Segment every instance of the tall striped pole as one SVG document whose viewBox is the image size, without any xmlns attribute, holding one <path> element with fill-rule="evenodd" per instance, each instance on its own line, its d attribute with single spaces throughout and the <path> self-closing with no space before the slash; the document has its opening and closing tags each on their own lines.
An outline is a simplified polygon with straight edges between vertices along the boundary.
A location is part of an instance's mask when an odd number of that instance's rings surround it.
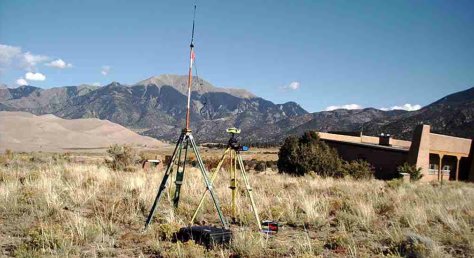
<svg viewBox="0 0 474 258">
<path fill-rule="evenodd" d="M 186 131 L 190 131 L 190 104 L 191 96 L 192 76 L 192 69 L 195 56 L 194 51 L 194 45 L 193 43 L 194 35 L 195 21 L 196 5 L 194 5 L 193 24 L 192 30 L 192 34 L 190 46 L 190 61 L 188 75 L 188 88 L 187 103 L 186 124 Z"/>
<path fill-rule="evenodd" d="M 191 45 L 190 56 L 190 63 L 188 75 L 188 84 L 187 103 L 186 124 L 186 130 L 188 130 L 189 132 L 190 126 L 190 104 L 191 94 L 192 76 L 192 69 L 194 56 L 193 45 Z"/>
</svg>

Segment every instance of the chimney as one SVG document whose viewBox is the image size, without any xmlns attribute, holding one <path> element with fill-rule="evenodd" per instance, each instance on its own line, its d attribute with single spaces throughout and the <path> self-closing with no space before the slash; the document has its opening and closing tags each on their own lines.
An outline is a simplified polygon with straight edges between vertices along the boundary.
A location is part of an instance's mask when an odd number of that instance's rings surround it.
<svg viewBox="0 0 474 258">
<path fill-rule="evenodd" d="M 391 146 L 390 142 L 391 136 L 392 135 L 388 134 L 381 133 L 379 136 L 379 145 L 387 146 Z"/>
</svg>

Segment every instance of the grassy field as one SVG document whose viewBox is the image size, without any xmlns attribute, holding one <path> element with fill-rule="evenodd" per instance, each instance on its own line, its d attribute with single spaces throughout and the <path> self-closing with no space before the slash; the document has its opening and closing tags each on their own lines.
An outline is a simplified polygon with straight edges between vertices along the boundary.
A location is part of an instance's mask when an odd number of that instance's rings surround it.
<svg viewBox="0 0 474 258">
<path fill-rule="evenodd" d="M 411 184 L 394 181 L 387 182 L 375 180 L 365 181 L 342 179 L 320 178 L 316 176 L 294 177 L 279 174 L 269 170 L 261 173 L 249 172 L 261 218 L 276 220 L 284 225 L 276 236 L 268 236 L 257 232 L 244 190 L 240 195 L 240 221 L 232 225 L 234 240 L 229 248 L 217 248 L 209 251 L 192 242 L 182 243 L 172 241 L 173 233 L 188 222 L 204 188 L 199 171 L 193 168 L 187 171 L 180 206 L 175 212 L 171 207 L 169 195 L 165 195 L 152 226 L 146 232 L 142 232 L 145 220 L 163 173 L 142 171 L 138 166 L 135 172 L 112 171 L 97 158 L 90 162 L 77 162 L 64 155 L 28 154 L 8 154 L 0 158 L 0 255 L 5 256 L 34 257 L 50 256 L 111 257 L 204 257 L 262 257 L 279 256 L 283 257 L 348 256 L 470 257 L 474 257 L 474 184 L 449 182 L 443 185 L 417 183 Z M 230 193 L 228 175 L 224 173 L 217 179 L 216 188 L 224 213 L 230 214 Z M 201 223 L 218 225 L 218 218 L 208 199 L 197 221 Z"/>
</svg>

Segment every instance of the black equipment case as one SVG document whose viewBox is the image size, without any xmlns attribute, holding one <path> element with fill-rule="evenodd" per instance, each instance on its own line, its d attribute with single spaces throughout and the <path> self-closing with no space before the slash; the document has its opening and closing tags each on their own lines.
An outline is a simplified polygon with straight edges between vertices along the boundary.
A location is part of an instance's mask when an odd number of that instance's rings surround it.
<svg viewBox="0 0 474 258">
<path fill-rule="evenodd" d="M 194 240 L 195 242 L 204 246 L 209 249 L 217 245 L 224 245 L 228 244 L 232 238 L 232 232 L 228 229 L 209 226 L 193 226 L 189 227 L 184 227 L 180 229 L 177 235 L 178 240 L 185 242 L 190 240 Z"/>
</svg>

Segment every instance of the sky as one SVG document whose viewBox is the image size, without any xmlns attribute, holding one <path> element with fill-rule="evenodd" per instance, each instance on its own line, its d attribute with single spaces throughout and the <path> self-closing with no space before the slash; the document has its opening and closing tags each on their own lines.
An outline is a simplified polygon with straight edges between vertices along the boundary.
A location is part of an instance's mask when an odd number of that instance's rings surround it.
<svg viewBox="0 0 474 258">
<path fill-rule="evenodd" d="M 277 103 L 294 101 L 310 112 L 333 109 L 341 107 L 352 108 L 371 107 L 389 109 L 417 109 L 451 93 L 474 86 L 474 0 L 441 1 L 402 0 L 372 1 L 263 1 L 214 1 L 198 0 L 197 4 L 195 46 L 197 68 L 200 77 L 219 87 L 244 88 L 257 95 Z M 85 84 L 107 85 L 114 80 L 128 85 L 159 74 L 187 74 L 188 56 L 194 1 L 66 0 L 18 1 L 0 0 L 0 82 L 12 86 L 26 84 L 45 88 Z"/>
</svg>

